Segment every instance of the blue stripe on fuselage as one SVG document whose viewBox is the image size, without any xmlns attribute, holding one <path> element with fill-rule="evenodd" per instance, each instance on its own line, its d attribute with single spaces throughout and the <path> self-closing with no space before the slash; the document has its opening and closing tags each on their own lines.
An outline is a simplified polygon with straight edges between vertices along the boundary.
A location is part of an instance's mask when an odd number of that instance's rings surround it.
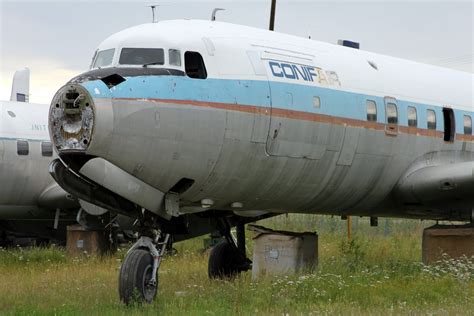
<svg viewBox="0 0 474 316">
<path fill-rule="evenodd" d="M 374 100 L 377 104 L 377 122 L 385 123 L 385 112 L 384 99 L 381 97 L 320 87 L 281 82 L 249 80 L 209 79 L 204 80 L 178 76 L 138 76 L 126 78 L 127 80 L 109 90 L 105 84 L 99 80 L 82 83 L 94 98 L 125 98 L 187 100 L 245 105 L 265 107 L 270 107 L 270 89 L 272 106 L 276 108 L 328 115 L 343 118 L 361 120 L 366 121 L 366 99 Z M 438 131 L 443 131 L 443 116 L 442 107 L 401 100 L 397 100 L 398 106 L 398 120 L 400 126 L 407 126 L 407 106 L 413 106 L 417 108 L 419 128 L 426 128 L 426 109 L 433 109 L 436 113 Z M 456 133 L 463 134 L 463 115 L 467 114 L 472 116 L 472 112 L 455 110 L 456 128 Z M 320 108 L 313 107 L 313 98 L 316 96 L 320 97 L 321 104 Z"/>
</svg>

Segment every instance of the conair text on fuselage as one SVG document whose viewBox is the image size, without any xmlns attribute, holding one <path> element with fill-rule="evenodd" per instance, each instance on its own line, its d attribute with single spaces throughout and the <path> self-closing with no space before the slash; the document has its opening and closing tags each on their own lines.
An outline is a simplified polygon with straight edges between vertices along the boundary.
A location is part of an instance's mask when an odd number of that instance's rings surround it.
<svg viewBox="0 0 474 316">
<path fill-rule="evenodd" d="M 285 63 L 281 63 L 274 61 L 270 61 L 269 66 L 274 77 L 277 77 L 291 79 L 309 81 L 313 82 L 316 76 L 317 78 L 316 67 L 301 65 Z"/>
<path fill-rule="evenodd" d="M 306 65 L 274 61 L 275 60 L 267 62 L 271 73 L 274 78 L 296 80 L 296 81 L 312 83 L 313 82 L 322 85 L 337 86 L 341 86 L 338 75 L 335 71 L 329 70 L 323 70 L 322 68 Z"/>
</svg>

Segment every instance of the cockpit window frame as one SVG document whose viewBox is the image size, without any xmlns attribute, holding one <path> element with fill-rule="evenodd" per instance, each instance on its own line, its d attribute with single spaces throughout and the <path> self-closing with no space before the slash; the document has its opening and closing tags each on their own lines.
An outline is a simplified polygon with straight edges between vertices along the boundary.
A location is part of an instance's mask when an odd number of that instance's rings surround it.
<svg viewBox="0 0 474 316">
<path fill-rule="evenodd" d="M 206 80 L 208 75 L 205 62 L 200 52 L 196 51 L 186 51 L 184 54 L 184 60 L 185 72 L 188 77 L 193 79 Z"/>
<path fill-rule="evenodd" d="M 111 67 L 113 64 L 115 53 L 116 48 L 108 48 L 110 49 L 98 50 L 96 51 L 94 59 L 92 65 L 91 69 L 97 69 Z M 106 52 L 110 52 L 111 50 L 112 52 L 109 64 L 103 64 L 99 66 L 97 64 L 97 60 L 99 59 L 100 55 Z"/>
<path fill-rule="evenodd" d="M 94 54 L 91 60 L 89 67 L 89 69 L 93 69 L 93 68 L 95 61 L 96 58 L 98 53 L 98 49 L 96 50 L 95 50 Z"/>
<path fill-rule="evenodd" d="M 181 51 L 179 49 L 175 49 L 172 48 L 168 49 L 168 61 L 170 66 L 172 66 L 181 67 L 182 65 Z M 177 59 L 174 59 L 175 58 Z"/>
<path fill-rule="evenodd" d="M 147 67 L 158 66 L 162 66 L 166 64 L 166 58 L 165 49 L 160 47 L 159 48 L 155 47 L 123 47 L 120 49 L 120 53 L 117 57 L 117 64 L 121 66 L 128 66 L 133 67 L 142 66 L 148 64 Z M 124 50 L 157 50 L 161 52 L 162 61 L 157 60 L 153 60 L 145 61 L 142 63 L 122 63 L 121 60 L 123 56 Z M 157 63 L 153 62 L 157 61 Z"/>
</svg>

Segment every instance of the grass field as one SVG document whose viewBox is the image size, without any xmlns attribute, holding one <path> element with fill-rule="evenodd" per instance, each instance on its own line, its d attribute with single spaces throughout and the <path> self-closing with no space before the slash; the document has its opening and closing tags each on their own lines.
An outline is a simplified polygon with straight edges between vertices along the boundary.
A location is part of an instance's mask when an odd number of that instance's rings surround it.
<svg viewBox="0 0 474 316">
<path fill-rule="evenodd" d="M 210 281 L 207 277 L 207 253 L 201 252 L 202 238 L 176 244 L 177 254 L 165 259 L 159 273 L 159 296 L 152 305 L 125 307 L 118 300 L 117 282 L 118 270 L 126 249 L 120 250 L 115 256 L 106 258 L 67 258 L 62 248 L 0 250 L 0 314 L 40 315 L 45 314 L 66 314 L 113 315 L 117 314 L 210 315 L 254 314 L 269 315 L 362 314 L 395 314 L 474 315 L 474 259 L 447 260 L 437 266 L 427 267 L 420 263 L 422 229 L 431 223 L 421 223 L 416 221 L 382 220 L 377 228 L 369 228 L 367 221 L 353 221 L 353 240 L 349 243 L 345 234 L 345 222 L 332 217 L 296 215 L 263 221 L 265 226 L 305 231 L 317 229 L 320 237 L 319 267 L 317 272 L 286 277 L 268 277 L 252 283 L 250 272 L 244 273 L 234 281 Z M 248 233 L 249 252 L 252 248 L 251 233 Z"/>
</svg>

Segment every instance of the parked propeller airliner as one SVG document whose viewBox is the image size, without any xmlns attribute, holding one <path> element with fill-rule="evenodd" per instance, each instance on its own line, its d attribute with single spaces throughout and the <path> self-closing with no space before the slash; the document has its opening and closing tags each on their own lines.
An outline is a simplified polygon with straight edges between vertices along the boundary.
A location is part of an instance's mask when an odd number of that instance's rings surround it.
<svg viewBox="0 0 474 316">
<path fill-rule="evenodd" d="M 65 190 L 92 204 L 138 219 L 142 236 L 123 262 L 120 275 L 120 297 L 127 303 L 136 289 L 147 302 L 156 295 L 156 274 L 161 258 L 162 245 L 169 233 L 187 238 L 219 229 L 228 240 L 213 249 L 209 263 L 209 275 L 213 277 L 228 276 L 248 268 L 248 262 L 229 234 L 229 227 L 276 214 L 297 213 L 396 217 L 443 220 L 472 221 L 474 201 L 473 75 L 466 73 L 264 30 L 213 21 L 175 20 L 136 26 L 112 35 L 98 46 L 89 71 L 74 78 L 57 92 L 51 104 L 49 118 L 50 136 L 60 157 L 50 164 L 50 172 Z M 236 239 L 242 241 L 241 230 Z"/>
<path fill-rule="evenodd" d="M 29 87 L 29 69 L 23 69 L 15 73 L 12 88 L 11 101 L 0 101 L 0 177 L 1 181 L 0 190 L 0 245 L 15 245 L 23 238 L 45 241 L 53 239 L 59 241 L 64 241 L 66 237 L 66 223 L 75 223 L 75 212 L 65 212 L 72 209 L 77 211 L 79 207 L 77 200 L 73 198 L 56 183 L 47 172 L 47 167 L 54 157 L 53 147 L 49 138 L 47 125 L 48 115 L 48 105 L 28 103 Z"/>
</svg>

